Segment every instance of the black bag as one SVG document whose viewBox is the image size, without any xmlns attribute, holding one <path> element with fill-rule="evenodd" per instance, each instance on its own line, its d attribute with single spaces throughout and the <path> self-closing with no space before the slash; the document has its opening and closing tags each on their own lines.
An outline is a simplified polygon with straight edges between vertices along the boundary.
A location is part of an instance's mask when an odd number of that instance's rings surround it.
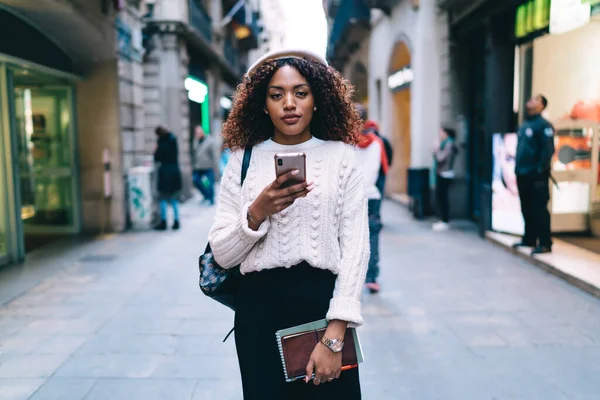
<svg viewBox="0 0 600 400">
<path fill-rule="evenodd" d="M 199 257 L 199 269 L 200 273 L 199 280 L 199 284 L 200 288 L 204 294 L 235 311 L 235 304 L 239 286 L 240 274 L 240 267 L 236 266 L 229 269 L 225 269 L 219 266 L 215 260 L 210 245 L 208 243 L 204 254 Z M 249 165 L 252 152 L 252 147 L 247 147 L 244 152 L 241 175 L 241 186 L 244 183 Z"/>
</svg>

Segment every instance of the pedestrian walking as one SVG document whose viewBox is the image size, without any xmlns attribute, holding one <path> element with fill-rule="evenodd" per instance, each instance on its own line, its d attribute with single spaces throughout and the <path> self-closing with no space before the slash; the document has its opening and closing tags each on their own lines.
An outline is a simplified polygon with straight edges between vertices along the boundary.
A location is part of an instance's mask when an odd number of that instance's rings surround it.
<svg viewBox="0 0 600 400">
<path fill-rule="evenodd" d="M 179 209 L 179 204 L 178 197 L 182 188 L 182 180 L 180 168 L 178 160 L 178 149 L 177 140 L 174 134 L 169 131 L 165 126 L 159 126 L 154 130 L 158 138 L 154 158 L 155 162 L 159 163 L 158 174 L 158 186 L 160 215 L 161 221 L 155 228 L 157 230 L 167 230 L 168 206 L 170 204 L 173 210 L 174 221 L 171 229 L 176 230 L 180 228 Z"/>
<path fill-rule="evenodd" d="M 433 225 L 433 230 L 438 231 L 444 231 L 449 229 L 449 217 L 450 211 L 449 190 L 455 177 L 454 166 L 455 155 L 459 152 L 455 143 L 456 134 L 454 130 L 448 127 L 444 127 L 440 129 L 438 138 L 435 142 L 433 148 L 433 155 L 435 164 L 436 178 L 436 186 L 435 190 L 436 198 L 436 204 L 440 220 Z"/>
<path fill-rule="evenodd" d="M 388 163 L 384 145 L 381 140 L 370 128 L 378 126 L 373 121 L 367 120 L 364 124 L 362 134 L 358 146 L 359 150 L 357 155 L 363 170 L 365 188 L 365 192 L 368 200 L 368 211 L 370 255 L 366 277 L 365 286 L 371 293 L 375 293 L 379 292 L 381 288 L 377 280 L 379 273 L 379 237 L 382 227 L 380 214 L 383 192 L 377 185 L 381 172 L 385 176 L 388 171 Z"/>
<path fill-rule="evenodd" d="M 193 143 L 193 161 L 194 165 L 193 176 L 193 182 L 195 187 L 200 191 L 204 198 L 210 205 L 214 205 L 215 189 L 214 191 L 215 176 L 220 176 L 219 168 L 220 158 L 219 141 L 212 135 L 207 135 L 201 126 L 195 126 L 195 139 Z"/>
<path fill-rule="evenodd" d="M 330 341 L 324 340 L 316 345 L 306 368 L 307 380 L 286 383 L 275 336 L 277 330 L 325 318 L 329 321 L 324 337 L 333 341 L 343 341 L 347 327 L 362 325 L 361 297 L 369 256 L 367 207 L 361 167 L 353 147 L 359 140 L 361 122 L 351 102 L 353 87 L 321 57 L 306 51 L 288 50 L 265 55 L 250 68 L 243 84 L 239 86 L 231 112 L 223 130 L 225 145 L 233 151 L 221 184 L 221 193 L 209 239 L 215 259 L 225 269 L 239 264 L 242 273 L 235 313 L 235 337 L 245 400 L 316 399 L 361 399 L 358 368 L 343 371 L 341 354 Z M 276 177 L 274 157 L 278 153 L 305 153 L 306 181 L 294 181 L 298 169 Z M 246 178 L 241 186 L 242 159 L 246 146 L 252 146 L 253 150 Z"/>
<path fill-rule="evenodd" d="M 551 252 L 552 245 L 551 234 L 551 218 L 548 208 L 548 202 L 550 198 L 549 185 L 551 160 L 555 150 L 554 143 L 554 129 L 551 123 L 541 115 L 549 103 L 543 95 L 538 94 L 529 99 L 526 105 L 527 117 L 517 132 L 518 138 L 515 169 L 522 213 L 525 224 L 525 231 L 521 241 L 513 247 L 533 247 L 532 254 L 539 254 Z"/>
<path fill-rule="evenodd" d="M 389 140 L 381 135 L 379 125 L 374 121 L 368 119 L 368 114 L 366 108 L 357 102 L 356 107 L 358 112 L 362 120 L 365 121 L 363 127 L 363 133 L 374 133 L 381 141 L 385 150 L 387 161 L 381 165 L 376 185 L 383 199 L 385 193 L 385 187 L 387 175 L 389 168 L 392 164 L 393 156 L 393 148 Z M 380 209 L 381 209 L 381 202 L 379 202 L 378 207 L 374 211 L 383 226 Z"/>
<path fill-rule="evenodd" d="M 385 195 L 385 187 L 387 176 L 388 169 L 391 167 L 393 160 L 393 148 L 389 140 L 385 137 L 381 135 L 379 126 L 376 122 L 372 121 L 367 121 L 372 124 L 366 124 L 365 129 L 373 133 L 380 139 L 385 151 L 387 160 L 385 168 L 383 163 L 380 169 L 377 183 L 377 187 L 380 191 L 382 195 L 382 199 Z"/>
</svg>

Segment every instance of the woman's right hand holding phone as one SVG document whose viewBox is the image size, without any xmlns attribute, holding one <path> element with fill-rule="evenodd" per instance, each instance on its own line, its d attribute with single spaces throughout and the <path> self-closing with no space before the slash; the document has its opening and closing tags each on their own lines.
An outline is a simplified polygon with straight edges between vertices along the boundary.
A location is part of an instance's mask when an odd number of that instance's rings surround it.
<svg viewBox="0 0 600 400">
<path fill-rule="evenodd" d="M 312 182 L 299 182 L 287 187 L 283 187 L 288 181 L 293 180 L 300 171 L 294 170 L 279 176 L 269 185 L 264 189 L 250 206 L 248 220 L 249 227 L 256 231 L 262 223 L 267 218 L 284 210 L 291 206 L 295 200 L 302 197 L 306 197 L 309 192 L 313 190 L 314 186 Z"/>
</svg>

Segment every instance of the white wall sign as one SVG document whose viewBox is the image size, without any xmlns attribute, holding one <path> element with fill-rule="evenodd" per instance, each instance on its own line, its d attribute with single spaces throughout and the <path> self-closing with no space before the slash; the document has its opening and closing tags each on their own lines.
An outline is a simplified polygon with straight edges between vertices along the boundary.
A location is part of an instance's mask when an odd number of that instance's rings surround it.
<svg viewBox="0 0 600 400">
<path fill-rule="evenodd" d="M 552 0 L 551 4 L 550 23 L 550 34 L 561 34 L 578 28 L 588 23 L 591 15 L 591 7 L 589 3 L 582 4 L 581 0 Z"/>
<path fill-rule="evenodd" d="M 391 90 L 397 90 L 401 88 L 409 86 L 412 82 L 414 78 L 414 74 L 410 66 L 407 66 L 398 71 L 395 72 L 388 77 L 388 85 Z"/>
</svg>

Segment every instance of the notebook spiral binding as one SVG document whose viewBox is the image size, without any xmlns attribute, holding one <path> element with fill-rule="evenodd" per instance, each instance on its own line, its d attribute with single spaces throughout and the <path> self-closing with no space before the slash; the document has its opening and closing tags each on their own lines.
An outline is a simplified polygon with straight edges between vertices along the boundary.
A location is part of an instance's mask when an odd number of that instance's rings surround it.
<svg viewBox="0 0 600 400">
<path fill-rule="evenodd" d="M 276 335 L 277 343 L 278 347 L 284 374 L 287 383 L 294 381 L 296 379 L 291 379 L 289 378 L 287 369 L 286 365 L 283 351 L 282 338 L 279 332 L 277 332 Z"/>
<path fill-rule="evenodd" d="M 283 352 L 282 337 L 278 331 L 276 334 L 277 343 L 279 351 L 284 374 L 286 382 L 289 383 L 297 380 L 302 379 L 302 377 L 294 378 L 289 378 L 284 356 Z M 314 372 L 310 379 L 314 379 L 315 375 Z"/>
</svg>

